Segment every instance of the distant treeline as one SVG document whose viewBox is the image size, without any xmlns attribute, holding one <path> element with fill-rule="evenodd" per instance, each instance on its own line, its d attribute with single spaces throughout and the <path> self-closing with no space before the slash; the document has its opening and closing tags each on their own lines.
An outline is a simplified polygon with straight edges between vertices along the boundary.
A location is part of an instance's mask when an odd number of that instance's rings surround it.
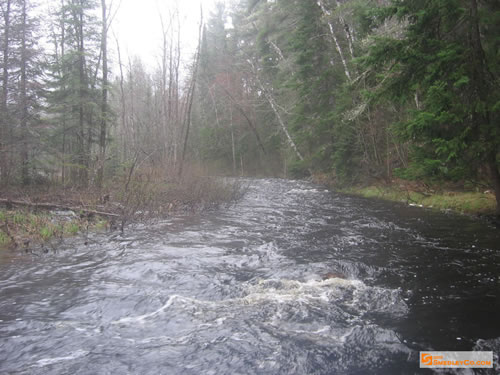
<svg viewBox="0 0 500 375">
<path fill-rule="evenodd" d="M 297 177 L 326 172 L 341 186 L 372 180 L 389 181 L 397 178 L 493 189 L 500 202 L 500 175 L 498 165 L 500 138 L 500 38 L 500 2 L 493 0 L 236 0 L 218 4 L 203 23 L 198 48 L 187 68 L 182 66 L 181 49 L 183 43 L 179 13 L 175 8 L 161 15 L 163 45 L 157 70 L 150 72 L 138 58 L 122 61 L 118 44 L 109 42 L 109 27 L 115 11 L 102 0 L 61 0 L 53 3 L 49 17 L 38 20 L 29 0 L 4 0 L 1 4 L 0 35 L 1 44 L 0 161 L 0 182 L 26 184 L 46 179 L 66 184 L 99 186 L 131 164 L 180 175 L 184 161 L 204 167 L 208 172 L 238 175 L 280 175 Z M 43 50 L 37 42 L 42 31 L 49 31 L 51 44 Z M 116 71 L 109 72 L 108 49 L 113 44 Z"/>
</svg>

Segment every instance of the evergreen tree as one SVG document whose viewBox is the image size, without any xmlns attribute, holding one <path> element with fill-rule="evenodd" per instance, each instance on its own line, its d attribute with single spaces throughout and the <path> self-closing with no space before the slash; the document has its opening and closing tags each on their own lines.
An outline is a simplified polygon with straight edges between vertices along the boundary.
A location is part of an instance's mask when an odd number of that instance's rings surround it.
<svg viewBox="0 0 500 375">
<path fill-rule="evenodd" d="M 95 0 L 62 0 L 57 15 L 54 37 L 55 50 L 51 60 L 51 80 L 47 83 L 51 88 L 48 94 L 49 102 L 54 113 L 55 127 L 53 134 L 53 141 L 57 144 L 62 145 L 61 150 L 64 176 L 65 166 L 69 166 L 71 180 L 85 187 L 89 182 L 89 174 L 91 170 L 92 154 L 92 148 L 97 138 L 97 125 L 101 117 L 98 110 L 99 102 L 98 80 L 100 41 L 97 22 L 93 14 L 97 6 Z"/>
<path fill-rule="evenodd" d="M 35 166 L 31 154 L 38 150 L 38 139 L 35 135 L 39 108 L 39 79 L 42 73 L 40 69 L 39 52 L 37 45 L 38 20 L 32 16 L 34 7 L 31 1 L 25 0 L 8 0 L 2 7 L 2 44 L 3 50 L 1 63 L 2 69 L 2 89 L 0 111 L 0 176 L 3 182 L 8 182 L 13 178 L 18 179 L 24 186 L 30 182 Z"/>
<path fill-rule="evenodd" d="M 392 101 L 402 104 L 416 102 L 408 114 L 408 119 L 398 124 L 396 130 L 402 138 L 411 141 L 414 147 L 413 174 L 441 176 L 454 179 L 475 175 L 483 164 L 488 167 L 498 204 L 498 211 L 500 215 L 500 176 L 497 159 L 500 143 L 498 125 L 500 94 L 498 56 L 494 51 L 499 42 L 493 30 L 497 29 L 500 9 L 497 2 L 488 1 L 481 8 L 476 0 L 443 0 L 421 1 L 397 0 L 384 10 L 384 19 L 395 18 L 408 25 L 401 36 L 393 35 L 377 38 L 369 53 L 364 59 L 365 66 L 378 70 L 390 65 L 390 70 L 379 85 Z"/>
</svg>

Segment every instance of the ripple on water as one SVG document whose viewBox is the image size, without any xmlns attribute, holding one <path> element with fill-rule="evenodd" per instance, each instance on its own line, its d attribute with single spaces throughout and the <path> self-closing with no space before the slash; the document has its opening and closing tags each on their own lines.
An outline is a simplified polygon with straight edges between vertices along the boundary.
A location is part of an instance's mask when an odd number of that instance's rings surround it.
<svg viewBox="0 0 500 375">
<path fill-rule="evenodd" d="M 19 256 L 0 264 L 0 373 L 41 374 L 89 374 L 108 373 L 131 374 L 393 374 L 414 373 L 418 367 L 418 349 L 441 348 L 467 350 L 499 350 L 499 323 L 486 317 L 497 313 L 498 287 L 498 237 L 488 228 L 467 224 L 469 220 L 398 205 L 332 194 L 309 182 L 269 179 L 260 181 L 245 180 L 249 187 L 246 195 L 236 206 L 207 214 L 172 218 L 149 225 L 131 226 L 125 235 L 95 234 L 87 247 L 81 239 L 67 240 L 56 253 L 41 257 Z"/>
<path fill-rule="evenodd" d="M 216 362 L 222 360 L 220 353 L 236 360 L 242 352 L 247 351 L 247 361 L 266 371 L 284 371 L 283 358 L 293 350 L 304 355 L 297 359 L 295 371 L 305 371 L 313 360 L 304 351 L 318 346 L 322 349 L 315 358 L 324 362 L 333 356 L 349 363 L 364 352 L 372 359 L 381 356 L 384 351 L 393 356 L 407 356 L 413 352 L 402 343 L 395 332 L 364 320 L 365 314 L 377 312 L 395 318 L 405 314 L 407 309 L 399 291 L 367 286 L 362 281 L 333 278 L 324 281 L 311 280 L 302 282 L 294 280 L 278 279 L 261 280 L 255 283 L 247 283 L 240 297 L 216 301 L 210 301 L 175 295 L 170 296 L 163 306 L 146 314 L 121 318 L 111 323 L 119 335 L 145 348 L 154 345 L 168 346 L 184 352 L 187 347 L 203 347 L 206 359 L 190 359 L 201 364 L 209 358 Z M 135 338 L 138 325 L 151 334 L 148 338 Z"/>
</svg>

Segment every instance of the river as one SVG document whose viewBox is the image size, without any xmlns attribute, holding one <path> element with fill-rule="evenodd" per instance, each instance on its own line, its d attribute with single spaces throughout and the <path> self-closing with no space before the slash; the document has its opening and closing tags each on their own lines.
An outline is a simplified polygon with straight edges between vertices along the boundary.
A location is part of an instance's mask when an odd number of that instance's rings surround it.
<svg viewBox="0 0 500 375">
<path fill-rule="evenodd" d="M 496 370 L 477 372 L 487 374 L 500 371 L 497 354 L 500 350 L 500 231 L 481 220 L 409 206 L 336 194 L 308 182 L 265 179 L 242 181 L 249 187 L 242 200 L 230 208 L 130 227 L 123 236 L 117 233 L 94 233 L 85 245 L 83 238 L 72 238 L 45 254 L 2 253 L 0 260 L 0 374 L 392 374 L 431 373 L 418 368 L 420 350 L 494 350 Z M 473 373 L 454 370 L 446 373 Z"/>
</svg>

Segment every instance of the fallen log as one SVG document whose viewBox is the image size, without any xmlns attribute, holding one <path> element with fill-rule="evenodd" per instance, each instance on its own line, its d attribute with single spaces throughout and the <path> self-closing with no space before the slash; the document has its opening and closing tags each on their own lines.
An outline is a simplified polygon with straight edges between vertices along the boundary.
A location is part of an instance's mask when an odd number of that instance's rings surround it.
<svg viewBox="0 0 500 375">
<path fill-rule="evenodd" d="M 61 205 L 50 203 L 42 203 L 30 202 L 14 200 L 4 199 L 0 199 L 0 203 L 8 207 L 9 205 L 31 207 L 35 209 L 56 210 L 69 211 L 78 212 L 82 212 L 88 215 L 93 215 L 109 217 L 117 218 L 121 217 L 120 215 L 113 213 L 88 209 L 80 207 L 73 207 Z"/>
</svg>

